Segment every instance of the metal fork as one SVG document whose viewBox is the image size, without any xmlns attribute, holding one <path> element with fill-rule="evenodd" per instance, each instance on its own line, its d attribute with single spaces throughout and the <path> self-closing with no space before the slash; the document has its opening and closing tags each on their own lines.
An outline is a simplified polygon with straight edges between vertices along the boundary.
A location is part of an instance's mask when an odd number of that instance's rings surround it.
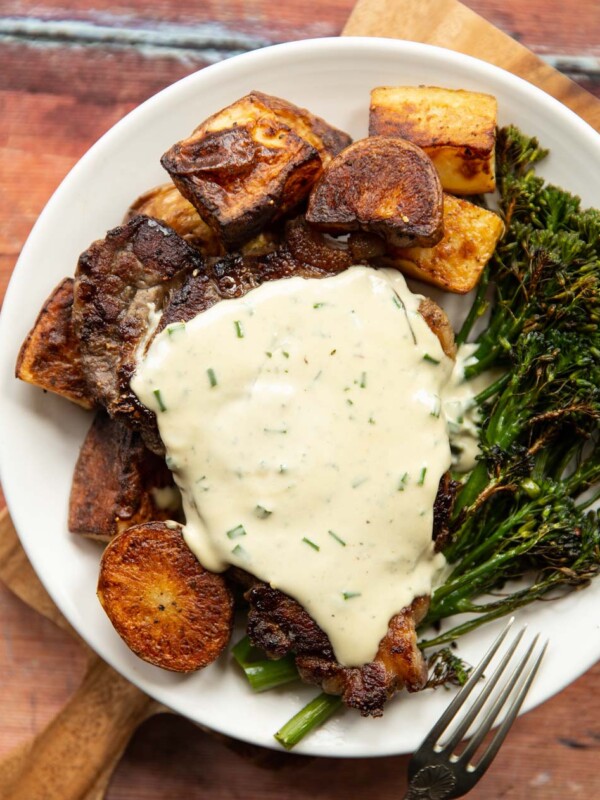
<svg viewBox="0 0 600 800">
<path fill-rule="evenodd" d="M 480 713 L 506 669 L 524 634 L 525 626 L 519 631 L 498 666 L 485 682 L 479 695 L 469 708 L 463 709 L 465 702 L 507 635 L 514 621 L 513 617 L 491 646 L 464 686 L 432 729 L 420 747 L 412 757 L 408 768 L 409 786 L 404 800 L 444 800 L 461 797 L 468 793 L 481 778 L 491 764 L 515 719 L 533 681 L 547 646 L 546 641 L 536 658 L 529 663 L 538 641 L 538 634 L 491 701 L 479 720 Z M 504 708 L 506 713 L 499 728 L 474 765 L 470 761 Z M 476 721 L 478 726 L 470 733 L 470 739 L 464 750 L 458 754 L 454 751 Z M 452 721 L 456 723 L 447 741 L 441 741 Z"/>
</svg>

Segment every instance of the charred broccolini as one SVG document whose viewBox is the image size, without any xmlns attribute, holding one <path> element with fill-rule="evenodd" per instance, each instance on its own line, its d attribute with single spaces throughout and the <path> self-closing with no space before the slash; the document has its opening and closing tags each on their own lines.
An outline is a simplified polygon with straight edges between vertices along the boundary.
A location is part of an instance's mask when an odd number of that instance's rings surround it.
<svg viewBox="0 0 600 800">
<path fill-rule="evenodd" d="M 533 166 L 547 155 L 535 138 L 527 138 L 512 126 L 498 132 L 497 167 L 500 210 L 508 229 L 486 271 L 469 316 L 459 334 L 459 342 L 466 341 L 476 320 L 491 306 L 488 325 L 477 338 L 473 362 L 465 371 L 469 379 L 490 368 L 501 367 L 504 375 L 475 399 L 482 410 L 480 461 L 461 487 L 454 514 L 452 536 L 444 552 L 453 569 L 445 583 L 435 591 L 424 628 L 447 617 L 469 612 L 478 616 L 421 643 L 425 648 L 446 643 L 484 623 L 557 590 L 582 587 L 600 571 L 600 527 L 598 513 L 589 509 L 596 496 L 592 488 L 600 478 L 600 450 L 598 441 L 600 409 L 600 210 L 581 210 L 579 198 L 536 177 Z M 524 577 L 526 582 L 509 589 L 505 582 Z M 498 595 L 482 602 L 481 595 L 501 589 Z"/>
</svg>

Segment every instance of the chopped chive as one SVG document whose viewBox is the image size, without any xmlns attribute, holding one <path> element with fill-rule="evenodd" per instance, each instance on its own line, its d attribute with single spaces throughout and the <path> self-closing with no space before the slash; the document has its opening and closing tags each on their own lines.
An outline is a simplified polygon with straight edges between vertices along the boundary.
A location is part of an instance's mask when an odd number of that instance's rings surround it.
<svg viewBox="0 0 600 800">
<path fill-rule="evenodd" d="M 177 464 L 173 457 L 169 455 L 166 455 L 165 460 L 166 465 L 169 470 L 174 471 L 177 469 Z"/>
<path fill-rule="evenodd" d="M 351 406 L 355 404 L 354 403 L 350 398 L 347 398 L 346 401 L 347 405 Z"/>
<path fill-rule="evenodd" d="M 161 393 L 159 389 L 154 389 L 153 392 L 159 406 L 159 411 L 164 412 L 168 409 L 165 405 L 161 396 Z"/>
<path fill-rule="evenodd" d="M 256 505 L 255 510 L 255 514 L 259 519 L 265 519 L 271 515 L 272 511 L 267 509 L 261 505 Z"/>
<path fill-rule="evenodd" d="M 313 306 L 314 309 L 318 309 L 326 305 L 325 304 L 324 302 L 316 302 L 318 303 L 314 303 Z"/>
<path fill-rule="evenodd" d="M 272 358 L 272 352 L 268 351 L 265 351 L 265 353 L 268 358 Z"/>
<path fill-rule="evenodd" d="M 170 337 L 171 336 L 180 331 L 185 329 L 185 322 L 177 322 L 179 323 L 174 323 L 168 326 L 167 327 L 167 331 Z"/>
<path fill-rule="evenodd" d="M 336 354 L 337 350 L 338 349 L 334 349 L 330 352 L 330 356 L 332 356 L 332 355 Z"/>
<path fill-rule="evenodd" d="M 288 470 L 288 469 L 287 465 L 283 464 L 282 463 L 279 467 L 279 473 L 282 474 L 286 473 Z"/>
<path fill-rule="evenodd" d="M 243 326 L 241 322 L 242 321 L 236 320 L 234 323 L 237 338 L 244 338 L 245 335 Z"/>
<path fill-rule="evenodd" d="M 358 592 L 343 592 L 342 595 L 345 601 L 356 597 L 360 597 L 362 593 Z"/>
<path fill-rule="evenodd" d="M 441 412 L 441 398 L 435 394 L 435 400 L 434 405 L 431 411 L 429 415 L 439 419 Z"/>
<path fill-rule="evenodd" d="M 438 360 L 426 353 L 423 357 L 423 360 L 434 365 L 439 365 L 440 361 Z"/>
<path fill-rule="evenodd" d="M 369 421 L 368 419 L 369 424 L 373 425 L 376 424 L 375 421 L 376 420 L 372 417 L 369 417 Z"/>
<path fill-rule="evenodd" d="M 315 376 L 313 379 L 313 382 L 315 382 L 320 378 L 322 374 L 322 370 L 320 370 Z"/>
<path fill-rule="evenodd" d="M 282 355 L 287 359 L 289 359 L 290 355 L 289 352 L 285 351 L 282 351 Z"/>
<path fill-rule="evenodd" d="M 239 538 L 239 537 L 247 535 L 244 526 L 240 524 L 226 532 L 227 537 L 231 539 Z"/>
<path fill-rule="evenodd" d="M 363 484 L 368 481 L 368 477 L 364 477 L 354 481 L 352 484 L 352 488 L 357 488 Z"/>
<path fill-rule="evenodd" d="M 218 382 L 214 371 L 212 368 L 208 368 L 206 372 L 208 377 L 211 388 L 212 388 L 216 387 Z"/>
<path fill-rule="evenodd" d="M 287 434 L 287 429 L 278 429 L 264 428 L 263 431 L 267 433 Z"/>
<path fill-rule="evenodd" d="M 425 481 L 425 477 L 427 472 L 427 468 L 423 467 L 420 473 L 420 475 L 417 483 L 419 486 L 423 486 Z"/>
<path fill-rule="evenodd" d="M 405 305 L 401 299 L 395 291 L 392 298 L 396 306 L 400 309 L 404 311 L 406 319 L 412 338 L 415 345 L 417 344 L 417 340 L 413 329 L 410 323 L 408 312 Z"/>
<path fill-rule="evenodd" d="M 328 534 L 334 539 L 341 545 L 345 547 L 346 547 L 346 542 L 339 537 L 334 531 L 330 530 L 328 530 Z"/>
<path fill-rule="evenodd" d="M 310 540 L 306 537 L 303 537 L 302 541 L 308 545 L 316 551 L 320 551 L 320 546 L 319 546 Z"/>
<path fill-rule="evenodd" d="M 241 558 L 246 558 L 248 554 L 246 550 L 239 544 L 232 549 L 232 554 Z"/>
<path fill-rule="evenodd" d="M 367 384 L 367 379 L 366 372 L 362 372 L 360 382 L 360 388 L 366 388 Z"/>
<path fill-rule="evenodd" d="M 398 487 L 398 491 L 404 491 L 406 485 L 408 481 L 408 477 L 409 477 L 407 472 L 405 472 L 402 476 Z"/>
</svg>

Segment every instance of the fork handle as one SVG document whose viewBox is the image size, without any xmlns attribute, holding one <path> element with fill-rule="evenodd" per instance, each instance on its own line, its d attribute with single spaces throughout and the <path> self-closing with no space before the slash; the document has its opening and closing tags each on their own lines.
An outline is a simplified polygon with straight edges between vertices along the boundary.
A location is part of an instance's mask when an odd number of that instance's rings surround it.
<svg viewBox="0 0 600 800">
<path fill-rule="evenodd" d="M 429 764 L 418 770 L 411 778 L 404 800 L 444 800 L 451 797 L 461 797 L 454 793 L 456 785 L 456 779 L 448 767 L 442 764 Z"/>
</svg>

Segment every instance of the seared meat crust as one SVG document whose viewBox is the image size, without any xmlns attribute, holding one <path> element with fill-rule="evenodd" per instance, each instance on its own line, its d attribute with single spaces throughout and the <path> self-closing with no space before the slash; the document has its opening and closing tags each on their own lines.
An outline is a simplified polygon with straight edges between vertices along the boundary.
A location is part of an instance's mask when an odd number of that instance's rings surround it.
<svg viewBox="0 0 600 800">
<path fill-rule="evenodd" d="M 96 241 L 80 256 L 76 273 L 73 309 L 73 325 L 80 344 L 83 370 L 91 397 L 113 417 L 141 430 L 150 449 L 159 453 L 164 449 L 157 434 L 154 414 L 138 401 L 129 384 L 135 369 L 136 352 L 149 332 L 152 305 L 157 312 L 164 307 L 172 290 L 180 283 L 184 275 L 203 268 L 203 258 L 171 229 L 151 218 L 137 215 L 125 225 L 110 230 L 104 240 Z"/>
<path fill-rule="evenodd" d="M 297 667 L 304 681 L 321 686 L 327 693 L 341 695 L 345 704 L 360 711 L 363 716 L 381 716 L 385 702 L 396 692 L 404 688 L 412 692 L 423 688 L 427 678 L 425 661 L 417 645 L 415 629 L 428 611 L 429 597 L 416 598 L 413 603 L 392 618 L 386 635 L 382 640 L 374 661 L 359 667 L 344 667 L 337 662 L 327 636 L 298 602 L 264 583 L 256 581 L 244 595 L 250 604 L 248 619 L 248 634 L 253 644 L 263 650 L 271 658 L 280 658 L 291 652 L 295 654 Z M 239 580 L 240 570 L 232 574 Z"/>
</svg>

